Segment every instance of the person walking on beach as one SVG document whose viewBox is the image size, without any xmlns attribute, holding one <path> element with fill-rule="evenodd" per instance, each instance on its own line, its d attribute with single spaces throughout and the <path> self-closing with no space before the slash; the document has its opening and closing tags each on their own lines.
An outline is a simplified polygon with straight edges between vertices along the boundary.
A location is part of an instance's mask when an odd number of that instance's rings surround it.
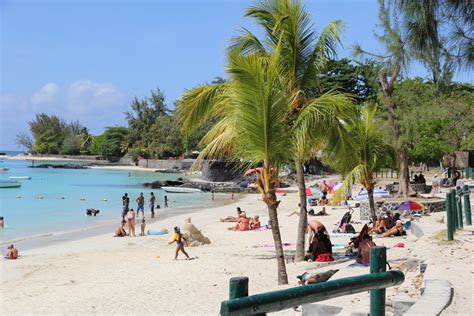
<svg viewBox="0 0 474 316">
<path fill-rule="evenodd" d="M 171 244 L 175 242 L 177 243 L 177 247 L 176 249 L 175 256 L 174 260 L 177 260 L 177 258 L 180 250 L 185 256 L 189 261 L 189 256 L 185 250 L 184 249 L 184 242 L 186 242 L 186 247 L 187 245 L 187 241 L 180 231 L 180 228 L 176 226 L 174 229 L 173 240 L 168 244 Z"/>
<path fill-rule="evenodd" d="M 149 201 L 150 205 L 149 203 L 151 214 L 151 218 L 154 218 L 155 199 L 154 193 L 152 191 L 150 194 L 150 199 Z"/>
<path fill-rule="evenodd" d="M 122 218 L 124 221 L 126 216 L 129 210 L 129 206 L 130 200 L 128 196 L 128 192 L 127 194 L 126 192 L 122 198 L 123 205 Z"/>
<path fill-rule="evenodd" d="M 135 220 L 136 216 L 135 215 L 135 211 L 132 209 L 130 209 L 127 213 L 127 219 L 129 230 L 129 236 L 130 238 L 133 234 L 133 237 L 136 237 L 135 232 Z"/>
<path fill-rule="evenodd" d="M 142 213 L 142 218 L 144 218 L 144 205 L 145 199 L 143 193 L 141 192 L 139 196 L 136 200 L 137 204 L 138 204 L 137 209 L 137 218 L 139 214 L 141 210 Z"/>
<path fill-rule="evenodd" d="M 322 193 L 324 197 L 326 196 L 329 190 L 329 186 L 327 185 L 326 180 L 323 180 L 322 185 L 321 183 L 321 188 L 320 188 Z"/>
<path fill-rule="evenodd" d="M 168 208 L 168 198 L 165 194 L 164 199 L 164 208 Z"/>
</svg>

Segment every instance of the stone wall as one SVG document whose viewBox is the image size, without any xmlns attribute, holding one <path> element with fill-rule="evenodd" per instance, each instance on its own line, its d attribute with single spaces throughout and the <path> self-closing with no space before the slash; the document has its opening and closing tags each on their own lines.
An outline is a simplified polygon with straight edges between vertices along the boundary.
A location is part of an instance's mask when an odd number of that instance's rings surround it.
<svg viewBox="0 0 474 316">
<path fill-rule="evenodd" d="M 195 160 L 194 159 L 172 160 L 150 159 L 143 159 L 138 161 L 138 165 L 142 167 L 150 168 L 154 169 L 171 170 L 189 170 L 193 164 Z"/>
<path fill-rule="evenodd" d="M 429 200 L 419 201 L 428 208 L 425 212 L 429 213 L 434 212 L 445 212 L 445 199 L 432 199 L 431 201 Z M 384 207 L 393 214 L 393 213 L 398 212 L 398 209 L 402 201 L 391 201 L 377 202 L 376 200 L 376 211 L 377 217 Z M 360 216 L 361 220 L 369 220 L 371 219 L 370 215 L 370 211 L 369 207 L 368 202 L 362 202 L 360 205 Z"/>
<path fill-rule="evenodd" d="M 205 160 L 202 165 L 202 179 L 209 181 L 220 182 L 232 181 L 238 179 L 242 178 L 242 171 L 238 169 L 235 165 L 230 164 L 223 161 L 213 160 Z"/>
</svg>

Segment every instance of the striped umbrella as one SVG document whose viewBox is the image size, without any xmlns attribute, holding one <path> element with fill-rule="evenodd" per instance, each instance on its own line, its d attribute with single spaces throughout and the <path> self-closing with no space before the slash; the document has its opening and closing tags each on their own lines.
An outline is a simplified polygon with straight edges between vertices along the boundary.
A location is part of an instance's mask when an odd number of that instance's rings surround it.
<svg viewBox="0 0 474 316">
<path fill-rule="evenodd" d="M 419 202 L 413 201 L 409 200 L 411 201 L 406 201 L 401 203 L 398 209 L 401 211 L 414 210 L 420 210 L 425 208 L 425 206 Z"/>
</svg>

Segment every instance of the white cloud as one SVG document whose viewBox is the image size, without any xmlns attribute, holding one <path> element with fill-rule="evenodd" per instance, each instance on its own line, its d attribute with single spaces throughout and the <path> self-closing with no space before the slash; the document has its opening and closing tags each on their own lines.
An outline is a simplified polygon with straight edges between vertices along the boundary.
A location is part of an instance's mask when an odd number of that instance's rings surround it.
<svg viewBox="0 0 474 316">
<path fill-rule="evenodd" d="M 128 98 L 125 92 L 108 83 L 95 83 L 89 80 L 81 80 L 72 83 L 67 87 L 65 97 L 65 103 L 69 110 L 74 113 L 85 113 L 100 110 L 104 110 L 119 106 L 123 106 L 127 101 Z"/>
<path fill-rule="evenodd" d="M 57 104 L 58 99 L 59 87 L 56 83 L 50 82 L 48 83 L 47 83 L 41 88 L 31 96 L 30 100 L 31 104 L 35 107 L 46 106 L 53 106 Z"/>
</svg>

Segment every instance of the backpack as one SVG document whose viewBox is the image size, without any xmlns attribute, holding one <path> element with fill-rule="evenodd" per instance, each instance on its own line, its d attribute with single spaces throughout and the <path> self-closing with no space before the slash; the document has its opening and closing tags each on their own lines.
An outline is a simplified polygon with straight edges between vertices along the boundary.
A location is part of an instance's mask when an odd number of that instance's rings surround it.
<svg viewBox="0 0 474 316">
<path fill-rule="evenodd" d="M 354 227 L 352 226 L 354 225 L 348 224 L 347 225 L 346 224 L 343 232 L 346 233 L 355 234 L 356 232 Z"/>
<path fill-rule="evenodd" d="M 361 241 L 360 241 L 358 246 L 358 254 L 356 259 L 356 263 L 357 262 L 361 264 L 368 265 L 370 262 L 370 248 L 371 248 L 377 245 L 370 239 L 365 239 Z"/>
</svg>

